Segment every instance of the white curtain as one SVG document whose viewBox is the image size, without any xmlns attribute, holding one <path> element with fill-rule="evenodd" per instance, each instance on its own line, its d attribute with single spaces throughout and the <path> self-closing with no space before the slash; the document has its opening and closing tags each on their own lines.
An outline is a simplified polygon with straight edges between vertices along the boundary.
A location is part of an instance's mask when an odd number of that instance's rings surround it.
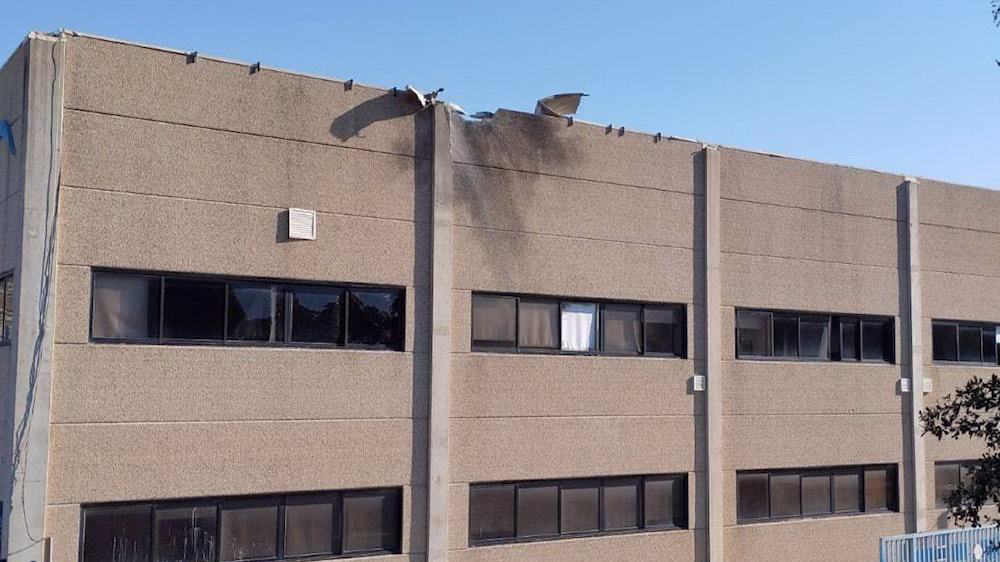
<svg viewBox="0 0 1000 562">
<path fill-rule="evenodd" d="M 597 305 L 590 303 L 563 303 L 561 315 L 561 346 L 563 351 L 592 351 L 596 349 L 596 327 Z"/>
</svg>

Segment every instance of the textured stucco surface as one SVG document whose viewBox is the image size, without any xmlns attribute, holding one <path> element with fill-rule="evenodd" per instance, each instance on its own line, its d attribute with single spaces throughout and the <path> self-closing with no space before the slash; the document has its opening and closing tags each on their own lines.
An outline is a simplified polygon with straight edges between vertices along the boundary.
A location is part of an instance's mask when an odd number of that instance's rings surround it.
<svg viewBox="0 0 1000 562">
<path fill-rule="evenodd" d="M 408 95 L 360 86 L 203 59 L 188 65 L 183 55 L 86 38 L 68 39 L 65 112 L 47 527 L 53 538 L 54 561 L 76 557 L 80 503 L 381 486 L 404 486 L 404 553 L 383 560 L 421 560 L 426 549 L 428 356 L 430 332 L 431 149 L 427 124 Z M 705 370 L 704 169 L 703 145 L 503 110 L 487 121 L 453 119 L 454 245 L 451 315 L 449 544 L 451 560 L 664 560 L 705 560 L 704 401 L 691 388 L 691 375 Z M 904 316 L 905 220 L 899 206 L 901 176 L 722 148 L 720 160 L 721 324 L 725 561 L 871 559 L 878 536 L 905 531 L 903 513 L 736 526 L 735 472 L 743 469 L 898 463 L 902 506 L 907 506 L 902 366 L 735 360 L 734 307 Z M 90 278 L 94 267 L 396 285 L 407 289 L 406 352 L 159 346 L 113 346 L 88 342 Z M 687 472 L 691 530 L 468 548 L 468 482 Z M 689 359 L 539 356 L 471 353 L 471 294 L 478 290 L 687 304 Z M 1000 273 L 999 194 L 921 179 L 924 341 L 930 343 L 930 318 L 1000 321 L 1000 300 L 992 298 Z M 20 229 L 17 169 L 0 150 L 5 185 L 3 263 L 12 264 Z M 282 242 L 280 213 L 291 205 L 319 210 L 317 242 Z M 974 458 L 978 443 L 926 441 L 931 522 L 942 515 L 933 509 L 933 461 Z M 986 368 L 933 366 L 925 344 L 926 376 L 935 382 L 928 404 Z M 898 317 L 897 358 L 906 356 Z M 0 92 L 9 74 L 17 55 L 0 73 Z"/>
</svg>

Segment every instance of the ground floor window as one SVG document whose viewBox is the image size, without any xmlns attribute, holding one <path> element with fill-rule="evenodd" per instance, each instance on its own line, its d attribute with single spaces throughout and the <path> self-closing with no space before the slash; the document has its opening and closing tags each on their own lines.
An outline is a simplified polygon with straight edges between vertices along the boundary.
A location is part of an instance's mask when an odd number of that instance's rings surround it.
<svg viewBox="0 0 1000 562">
<path fill-rule="evenodd" d="M 332 492 L 92 506 L 83 507 L 81 538 L 81 561 L 86 562 L 207 562 L 276 561 L 318 556 L 331 557 L 399 553 L 401 544 L 402 490 L 388 489 Z"/>
</svg>

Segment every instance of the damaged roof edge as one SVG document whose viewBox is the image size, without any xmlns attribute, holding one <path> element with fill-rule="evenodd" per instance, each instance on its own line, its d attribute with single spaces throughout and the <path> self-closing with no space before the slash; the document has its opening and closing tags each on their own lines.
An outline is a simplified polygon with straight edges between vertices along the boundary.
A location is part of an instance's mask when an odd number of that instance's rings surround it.
<svg viewBox="0 0 1000 562">
<path fill-rule="evenodd" d="M 940 182 L 955 186 L 997 192 L 1000 188 L 994 189 L 988 187 L 957 183 L 945 180 L 916 176 L 909 174 L 799 157 L 776 152 L 721 144 L 690 138 L 668 135 L 662 135 L 663 140 L 672 140 L 700 144 L 704 146 L 802 162 L 824 165 L 849 170 L 900 177 L 901 181 L 916 177 L 918 181 Z M 49 40 L 65 35 L 87 38 L 182 55 L 187 55 L 195 51 L 188 51 L 98 35 L 64 28 L 56 32 L 31 32 L 26 39 L 35 38 Z M 340 84 L 344 84 L 349 81 L 321 75 L 261 65 L 259 69 L 290 75 Z M 198 58 L 226 64 L 248 67 L 256 64 L 215 56 L 199 54 Z M 539 115 L 529 112 L 499 107 L 495 113 L 507 112 L 537 118 L 562 120 L 565 118 Z M 392 88 L 370 85 L 350 79 L 354 85 L 383 92 L 391 92 Z M 574 118 L 573 122 L 605 130 L 607 125 Z M 626 129 L 627 132 L 656 138 L 657 133 Z"/>
</svg>

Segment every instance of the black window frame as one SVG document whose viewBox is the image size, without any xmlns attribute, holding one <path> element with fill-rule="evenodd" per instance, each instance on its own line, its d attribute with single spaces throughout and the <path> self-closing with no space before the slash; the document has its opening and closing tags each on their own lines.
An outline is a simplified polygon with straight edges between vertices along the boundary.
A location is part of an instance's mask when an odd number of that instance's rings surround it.
<svg viewBox="0 0 1000 562">
<path fill-rule="evenodd" d="M 741 470 L 736 472 L 737 484 L 737 524 L 755 524 L 791 520 L 850 516 L 869 513 L 888 513 L 899 512 L 899 473 L 897 464 L 862 465 L 748 470 Z M 768 515 L 764 517 L 744 518 L 739 517 L 739 480 L 741 476 L 758 476 L 767 474 L 767 497 L 766 502 Z M 774 476 L 797 475 L 799 479 L 799 514 L 793 515 L 773 516 L 771 502 L 771 482 Z M 803 477 L 816 477 L 825 476 L 829 478 L 830 512 L 803 514 Z M 892 484 L 891 493 L 887 500 L 888 508 L 868 508 L 865 490 L 865 472 L 871 470 L 888 470 Z M 836 511 L 836 490 L 834 476 L 847 474 L 858 476 L 858 505 L 860 509 L 856 511 Z"/>
<path fill-rule="evenodd" d="M 612 476 L 584 478 L 512 481 L 475 482 L 470 484 L 470 488 L 494 486 L 514 486 L 514 501 L 512 507 L 513 529 L 512 536 L 487 539 L 475 539 L 472 518 L 468 520 L 468 540 L 470 547 L 478 547 L 505 544 L 526 543 L 587 537 L 609 536 L 650 532 L 683 530 L 690 528 L 688 495 L 689 491 L 688 475 L 684 473 L 673 473 L 669 474 L 651 474 Z M 527 537 L 518 537 L 518 525 L 517 516 L 519 491 L 520 487 L 536 487 L 538 486 L 556 486 L 557 490 L 556 496 L 557 532 L 553 534 Z M 684 512 L 681 524 L 647 525 L 645 521 L 645 488 L 647 480 L 655 480 L 660 481 L 666 479 L 681 481 L 681 492 L 683 496 Z M 598 509 L 599 529 L 595 531 L 563 531 L 562 526 L 562 492 L 564 487 L 570 488 L 595 483 L 598 487 Z M 637 527 L 623 529 L 605 530 L 604 488 L 605 484 L 628 479 L 638 479 L 636 502 L 636 515 Z M 470 492 L 469 511 L 472 512 L 471 496 Z"/>
<path fill-rule="evenodd" d="M 597 299 L 526 294 L 516 294 L 473 291 L 473 299 L 477 296 L 514 299 L 514 314 L 515 332 L 513 346 L 489 345 L 478 343 L 470 333 L 471 351 L 475 353 L 501 353 L 535 355 L 591 356 L 626 357 L 644 357 L 686 359 L 688 342 L 687 331 L 687 305 L 679 303 L 667 303 L 644 301 Z M 557 324 L 556 342 L 559 348 L 521 347 L 520 342 L 520 300 L 550 303 L 558 307 L 561 318 L 563 304 L 596 304 L 595 350 L 587 351 L 574 351 L 561 349 L 561 322 Z M 605 344 L 604 311 L 606 305 L 619 306 L 640 306 L 640 336 L 639 340 L 641 351 L 637 353 L 604 351 Z M 675 335 L 675 345 L 680 348 L 676 353 L 653 352 L 647 351 L 646 333 L 646 308 L 671 308 L 681 316 L 678 323 L 681 328 L 679 336 Z M 471 325 L 475 324 L 475 305 L 471 309 Z"/>
<path fill-rule="evenodd" d="M 794 311 L 778 309 L 744 308 L 736 308 L 735 313 L 735 356 L 736 360 L 821 363 L 838 362 L 861 363 L 875 365 L 897 365 L 895 336 L 896 336 L 895 318 L 890 316 L 873 315 L 844 314 L 825 312 L 803 311 Z M 739 346 L 741 334 L 739 319 L 741 313 L 767 315 L 767 334 L 768 348 L 766 353 L 742 353 Z M 827 317 L 830 336 L 827 357 L 802 357 L 802 318 L 816 319 L 818 317 Z M 891 345 L 885 350 L 887 357 L 880 359 L 864 359 L 863 325 L 867 322 L 878 322 L 891 329 Z M 774 316 L 794 316 L 797 324 L 796 356 L 776 356 L 775 353 Z M 843 337 L 842 323 L 851 322 L 856 326 L 855 341 L 856 358 L 844 358 L 840 355 L 843 348 Z"/>
<path fill-rule="evenodd" d="M 996 358 L 992 363 L 985 360 L 985 349 L 983 345 L 984 330 L 994 329 L 994 349 L 1000 347 L 995 340 L 996 331 L 1000 328 L 1000 322 L 967 321 L 942 319 L 932 319 L 931 324 L 932 346 L 932 362 L 938 364 L 956 366 L 981 367 L 997 367 L 1000 363 L 1000 352 L 995 352 Z M 934 329 L 938 326 L 954 327 L 955 333 L 955 348 L 956 356 L 955 360 L 947 359 L 939 359 L 933 355 L 934 343 Z M 980 330 L 980 347 L 979 351 L 980 361 L 962 361 L 961 332 L 962 328 L 975 328 Z"/>
<path fill-rule="evenodd" d="M 174 499 L 140 502 L 123 502 L 84 504 L 80 508 L 78 559 L 83 562 L 86 536 L 86 517 L 88 510 L 112 512 L 117 509 L 147 509 L 149 519 L 149 562 L 154 562 L 157 552 L 156 536 L 157 538 L 156 509 L 169 509 L 214 506 L 216 510 L 216 542 L 213 560 L 219 562 L 221 557 L 222 512 L 225 505 L 232 502 L 273 500 L 277 502 L 276 519 L 276 557 L 257 559 L 253 562 L 275 562 L 324 559 L 341 559 L 402 554 L 404 510 L 404 493 L 401 487 L 375 488 L 327 491 L 293 492 L 281 494 L 264 494 L 241 496 L 224 496 L 183 499 Z M 346 552 L 343 543 L 345 528 L 343 498 L 351 494 L 394 494 L 398 502 L 399 520 L 394 528 L 396 549 L 386 549 Z M 286 538 L 285 531 L 286 521 L 285 508 L 288 500 L 314 496 L 318 498 L 333 498 L 333 507 L 340 511 L 333 519 L 339 526 L 339 553 L 284 556 Z M 334 530 L 331 526 L 331 536 L 335 538 Z"/>
<path fill-rule="evenodd" d="M 216 276 L 196 274 L 93 268 L 91 274 L 88 334 L 90 342 L 104 344 L 117 344 L 252 347 L 309 348 L 386 351 L 404 351 L 406 344 L 406 309 L 407 289 L 400 286 L 309 281 L 295 281 L 250 277 Z M 159 312 L 157 337 L 144 338 L 94 336 L 94 279 L 99 275 L 135 276 L 158 279 L 159 285 Z M 165 287 L 167 279 L 185 281 L 218 282 L 224 285 L 222 339 L 195 339 L 167 338 L 163 336 Z M 348 329 L 349 311 L 348 300 L 352 289 L 359 291 L 382 291 L 395 293 L 402 302 L 402 308 L 398 322 L 399 338 L 398 346 L 349 343 Z M 277 320 L 272 313 L 272 329 L 268 340 L 248 340 L 231 338 L 229 333 L 230 285 L 270 285 L 273 303 L 281 302 L 283 307 L 283 338 L 279 342 L 275 337 Z M 295 288 L 323 288 L 341 292 L 341 301 L 339 316 L 342 328 L 336 342 L 298 342 L 292 340 L 292 296 Z"/>
</svg>

